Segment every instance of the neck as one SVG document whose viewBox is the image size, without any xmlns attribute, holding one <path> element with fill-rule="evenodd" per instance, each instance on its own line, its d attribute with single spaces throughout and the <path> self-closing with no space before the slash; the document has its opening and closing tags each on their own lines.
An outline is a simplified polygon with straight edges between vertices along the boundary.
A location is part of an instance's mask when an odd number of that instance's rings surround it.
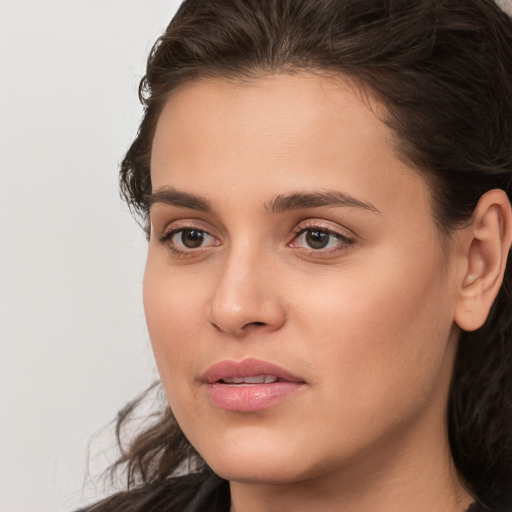
<svg viewBox="0 0 512 512">
<path fill-rule="evenodd" d="M 413 510 L 417 512 L 464 512 L 474 500 L 463 486 L 454 467 L 449 448 L 444 421 L 440 420 L 438 425 L 416 418 L 415 423 L 393 433 L 392 438 L 382 439 L 364 453 L 359 453 L 354 461 L 346 463 L 344 467 L 293 483 L 251 483 L 231 482 L 232 512 L 311 512 L 320 510 L 327 512 L 393 512 L 399 510 Z"/>
</svg>

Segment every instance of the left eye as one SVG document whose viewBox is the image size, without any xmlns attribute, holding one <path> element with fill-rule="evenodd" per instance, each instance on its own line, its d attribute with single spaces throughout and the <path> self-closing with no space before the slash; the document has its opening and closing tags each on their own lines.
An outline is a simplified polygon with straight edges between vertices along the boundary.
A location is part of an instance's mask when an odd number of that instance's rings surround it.
<svg viewBox="0 0 512 512">
<path fill-rule="evenodd" d="M 206 246 L 216 245 L 216 239 L 209 233 L 203 230 L 191 228 L 186 228 L 184 229 L 175 230 L 164 237 L 169 241 L 169 243 L 177 249 L 183 249 L 187 250 L 200 248 Z"/>
<path fill-rule="evenodd" d="M 299 247 L 314 250 L 330 249 L 344 244 L 349 245 L 353 241 L 340 234 L 328 230 L 322 229 L 309 228 L 300 232 L 295 239 L 292 245 L 295 247 Z"/>
</svg>

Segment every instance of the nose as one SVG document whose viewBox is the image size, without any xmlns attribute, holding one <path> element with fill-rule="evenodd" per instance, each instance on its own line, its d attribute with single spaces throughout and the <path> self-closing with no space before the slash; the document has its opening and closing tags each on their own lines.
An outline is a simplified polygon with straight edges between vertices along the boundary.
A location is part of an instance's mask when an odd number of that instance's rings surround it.
<svg viewBox="0 0 512 512">
<path fill-rule="evenodd" d="M 257 257 L 253 257 L 246 251 L 239 251 L 230 255 L 223 264 L 209 306 L 207 314 L 208 320 L 216 329 L 226 334 L 237 337 L 243 337 L 254 331 L 261 333 L 274 331 L 280 329 L 286 321 L 286 313 L 280 292 L 280 288 L 270 262 Z"/>
</svg>

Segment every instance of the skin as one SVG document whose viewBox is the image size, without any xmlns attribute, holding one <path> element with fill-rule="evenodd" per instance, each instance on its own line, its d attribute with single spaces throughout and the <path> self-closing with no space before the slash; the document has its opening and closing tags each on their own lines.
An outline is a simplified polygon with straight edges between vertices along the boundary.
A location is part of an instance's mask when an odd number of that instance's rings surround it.
<svg viewBox="0 0 512 512">
<path fill-rule="evenodd" d="M 199 81 L 182 86 L 171 95 L 159 119 L 153 146 L 151 174 L 155 200 L 150 209 L 151 233 L 144 283 L 144 301 L 149 332 L 166 396 L 184 433 L 216 473 L 230 480 L 233 512 L 340 510 L 347 512 L 462 511 L 473 501 L 459 481 L 452 464 L 446 435 L 445 409 L 460 327 L 480 312 L 484 319 L 500 283 L 504 265 L 483 237 L 476 238 L 477 227 L 495 241 L 510 232 L 508 202 L 494 190 L 471 227 L 459 230 L 444 246 L 432 216 L 430 189 L 420 173 L 403 162 L 393 149 L 392 134 L 376 113 L 384 111 L 376 102 L 363 101 L 357 89 L 346 80 L 304 74 L 277 74 L 242 83 L 219 80 Z M 266 409 L 250 413 L 232 412 L 217 408 L 209 401 L 201 375 L 213 364 L 226 359 L 241 360 L 249 356 L 278 364 L 307 382 L 303 389 Z M 327 190 L 345 194 L 369 206 L 329 205 L 272 211 L 268 206 L 278 196 Z M 210 212 L 197 205 L 158 201 L 158 193 L 171 188 L 209 201 Z M 203 244 L 195 248 L 184 247 L 181 230 L 191 227 L 206 233 Z M 325 249 L 311 248 L 308 236 L 313 231 L 333 232 Z M 484 281 L 491 266 L 496 277 L 483 293 Z M 511 241 L 495 242 L 494 246 L 504 248 Z"/>
</svg>

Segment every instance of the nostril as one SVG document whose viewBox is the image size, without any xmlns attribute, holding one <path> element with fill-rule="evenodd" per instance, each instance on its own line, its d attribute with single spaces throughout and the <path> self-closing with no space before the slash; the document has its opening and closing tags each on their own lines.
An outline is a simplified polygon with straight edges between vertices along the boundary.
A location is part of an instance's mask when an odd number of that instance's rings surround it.
<svg viewBox="0 0 512 512">
<path fill-rule="evenodd" d="M 242 329 L 245 330 L 249 330 L 252 328 L 263 326 L 264 326 L 268 325 L 264 322 L 258 321 L 254 321 L 256 322 L 250 322 L 244 325 L 243 325 Z"/>
<path fill-rule="evenodd" d="M 242 330 L 246 329 L 250 329 L 252 327 L 257 327 L 264 326 L 268 325 L 264 322 L 257 321 L 255 322 L 250 322 L 246 324 L 241 327 Z M 224 329 L 215 323 L 211 322 L 212 326 L 217 330 L 221 331 Z"/>
</svg>

